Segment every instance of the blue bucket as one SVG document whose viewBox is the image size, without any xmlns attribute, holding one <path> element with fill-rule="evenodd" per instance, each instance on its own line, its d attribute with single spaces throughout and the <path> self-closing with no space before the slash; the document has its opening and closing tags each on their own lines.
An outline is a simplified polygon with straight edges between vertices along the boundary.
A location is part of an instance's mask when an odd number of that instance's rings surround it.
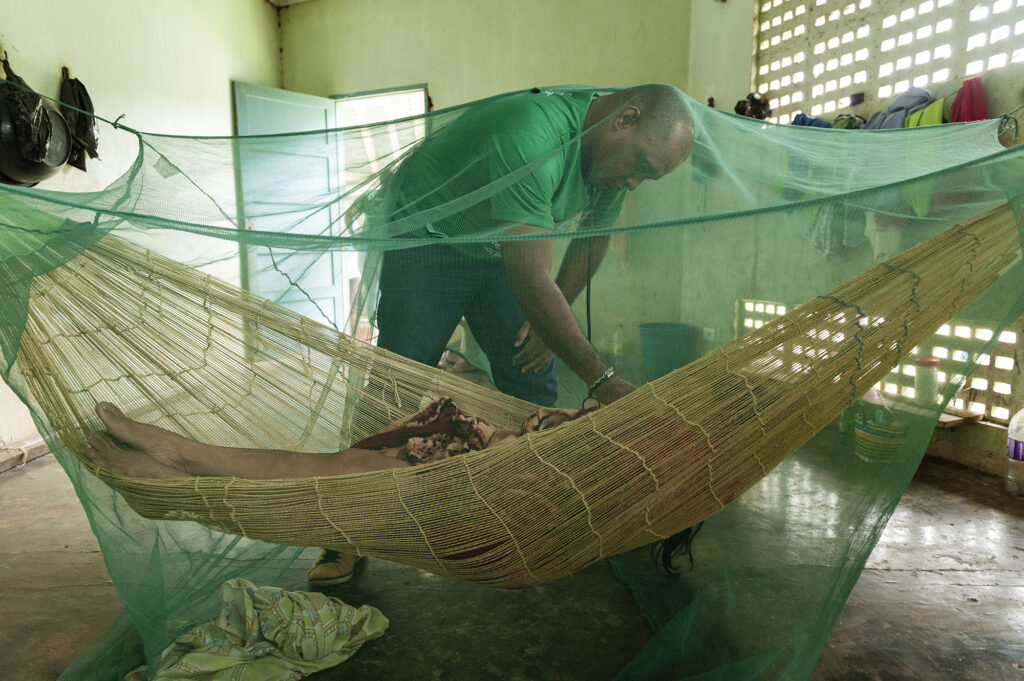
<svg viewBox="0 0 1024 681">
<path fill-rule="evenodd" d="M 652 381 L 701 357 L 703 340 L 702 331 L 699 327 L 680 323 L 661 322 L 639 324 L 641 340 L 643 368 L 646 382 Z"/>
</svg>

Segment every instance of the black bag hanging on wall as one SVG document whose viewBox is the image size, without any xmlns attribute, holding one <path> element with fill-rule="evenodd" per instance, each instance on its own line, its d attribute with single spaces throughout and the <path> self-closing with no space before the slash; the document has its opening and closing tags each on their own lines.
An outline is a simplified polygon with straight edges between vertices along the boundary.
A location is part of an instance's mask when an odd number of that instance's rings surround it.
<svg viewBox="0 0 1024 681">
<path fill-rule="evenodd" d="M 20 154 L 23 159 L 30 162 L 42 162 L 46 157 L 48 144 L 52 130 L 51 120 L 46 111 L 41 97 L 32 90 L 23 79 L 15 74 L 5 54 L 2 60 L 2 64 L 6 77 L 3 90 L 3 95 L 10 115 Z"/>
<path fill-rule="evenodd" d="M 69 157 L 71 142 L 67 124 L 55 106 L 41 97 L 13 72 L 5 53 L 0 61 L 7 79 L 0 80 L 0 183 L 31 186 L 57 173 Z"/>
<path fill-rule="evenodd" d="M 90 97 L 84 85 L 78 79 L 70 78 L 68 67 L 62 67 L 62 79 L 59 98 L 60 102 L 69 106 L 62 108 L 62 112 L 68 124 L 72 138 L 72 146 L 68 164 L 81 170 L 86 171 L 86 154 L 91 158 L 97 158 L 98 140 L 93 116 L 94 110 Z"/>
</svg>

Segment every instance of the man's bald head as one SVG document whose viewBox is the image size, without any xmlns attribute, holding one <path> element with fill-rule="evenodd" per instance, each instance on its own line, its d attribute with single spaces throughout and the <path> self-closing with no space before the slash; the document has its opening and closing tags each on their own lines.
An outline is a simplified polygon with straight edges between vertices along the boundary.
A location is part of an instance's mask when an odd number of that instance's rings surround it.
<svg viewBox="0 0 1024 681">
<path fill-rule="evenodd" d="M 692 110 L 684 93 L 674 86 L 663 84 L 648 84 L 621 90 L 595 100 L 588 115 L 588 122 L 592 124 L 581 146 L 581 158 L 586 182 L 598 189 L 634 189 L 647 179 L 658 179 L 679 166 L 690 154 L 694 140 L 694 122 Z"/>
<path fill-rule="evenodd" d="M 694 126 L 693 113 L 686 96 L 680 89 L 668 84 L 647 84 L 618 91 L 620 107 L 634 105 L 639 109 L 639 129 L 652 138 L 667 138 L 672 134 L 673 130 L 681 126 L 689 129 L 691 136 Z"/>
</svg>

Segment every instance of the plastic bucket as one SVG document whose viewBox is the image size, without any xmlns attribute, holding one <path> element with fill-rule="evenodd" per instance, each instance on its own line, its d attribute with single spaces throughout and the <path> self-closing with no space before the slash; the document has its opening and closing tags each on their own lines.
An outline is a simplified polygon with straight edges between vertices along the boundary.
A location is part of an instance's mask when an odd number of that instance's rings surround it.
<svg viewBox="0 0 1024 681">
<path fill-rule="evenodd" d="M 700 357 L 703 339 L 701 328 L 694 326 L 680 323 L 661 322 L 639 324 L 641 340 L 643 369 L 646 381 L 652 381 Z"/>
<path fill-rule="evenodd" d="M 855 421 L 855 452 L 862 460 L 870 462 L 888 460 L 900 452 L 904 444 L 908 430 L 908 425 L 900 419 L 894 419 L 884 424 L 866 420 L 863 414 L 857 414 Z"/>
</svg>

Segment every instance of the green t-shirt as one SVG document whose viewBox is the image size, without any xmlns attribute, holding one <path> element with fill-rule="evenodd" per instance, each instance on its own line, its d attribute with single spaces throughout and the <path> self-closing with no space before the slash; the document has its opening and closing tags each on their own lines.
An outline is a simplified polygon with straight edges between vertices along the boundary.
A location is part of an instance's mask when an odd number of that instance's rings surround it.
<svg viewBox="0 0 1024 681">
<path fill-rule="evenodd" d="M 472 107 L 425 140 L 396 173 L 398 210 L 393 216 L 398 219 L 436 208 L 443 215 L 407 232 L 418 236 L 431 235 L 441 238 L 487 233 L 501 222 L 532 225 L 547 228 L 568 227 L 579 218 L 595 225 L 609 225 L 619 216 L 626 190 L 597 191 L 584 183 L 580 166 L 580 136 L 588 109 L 594 95 L 594 89 L 550 89 L 520 93 L 490 100 Z M 497 254 L 499 249 L 476 246 L 465 248 L 468 252 Z"/>
</svg>

